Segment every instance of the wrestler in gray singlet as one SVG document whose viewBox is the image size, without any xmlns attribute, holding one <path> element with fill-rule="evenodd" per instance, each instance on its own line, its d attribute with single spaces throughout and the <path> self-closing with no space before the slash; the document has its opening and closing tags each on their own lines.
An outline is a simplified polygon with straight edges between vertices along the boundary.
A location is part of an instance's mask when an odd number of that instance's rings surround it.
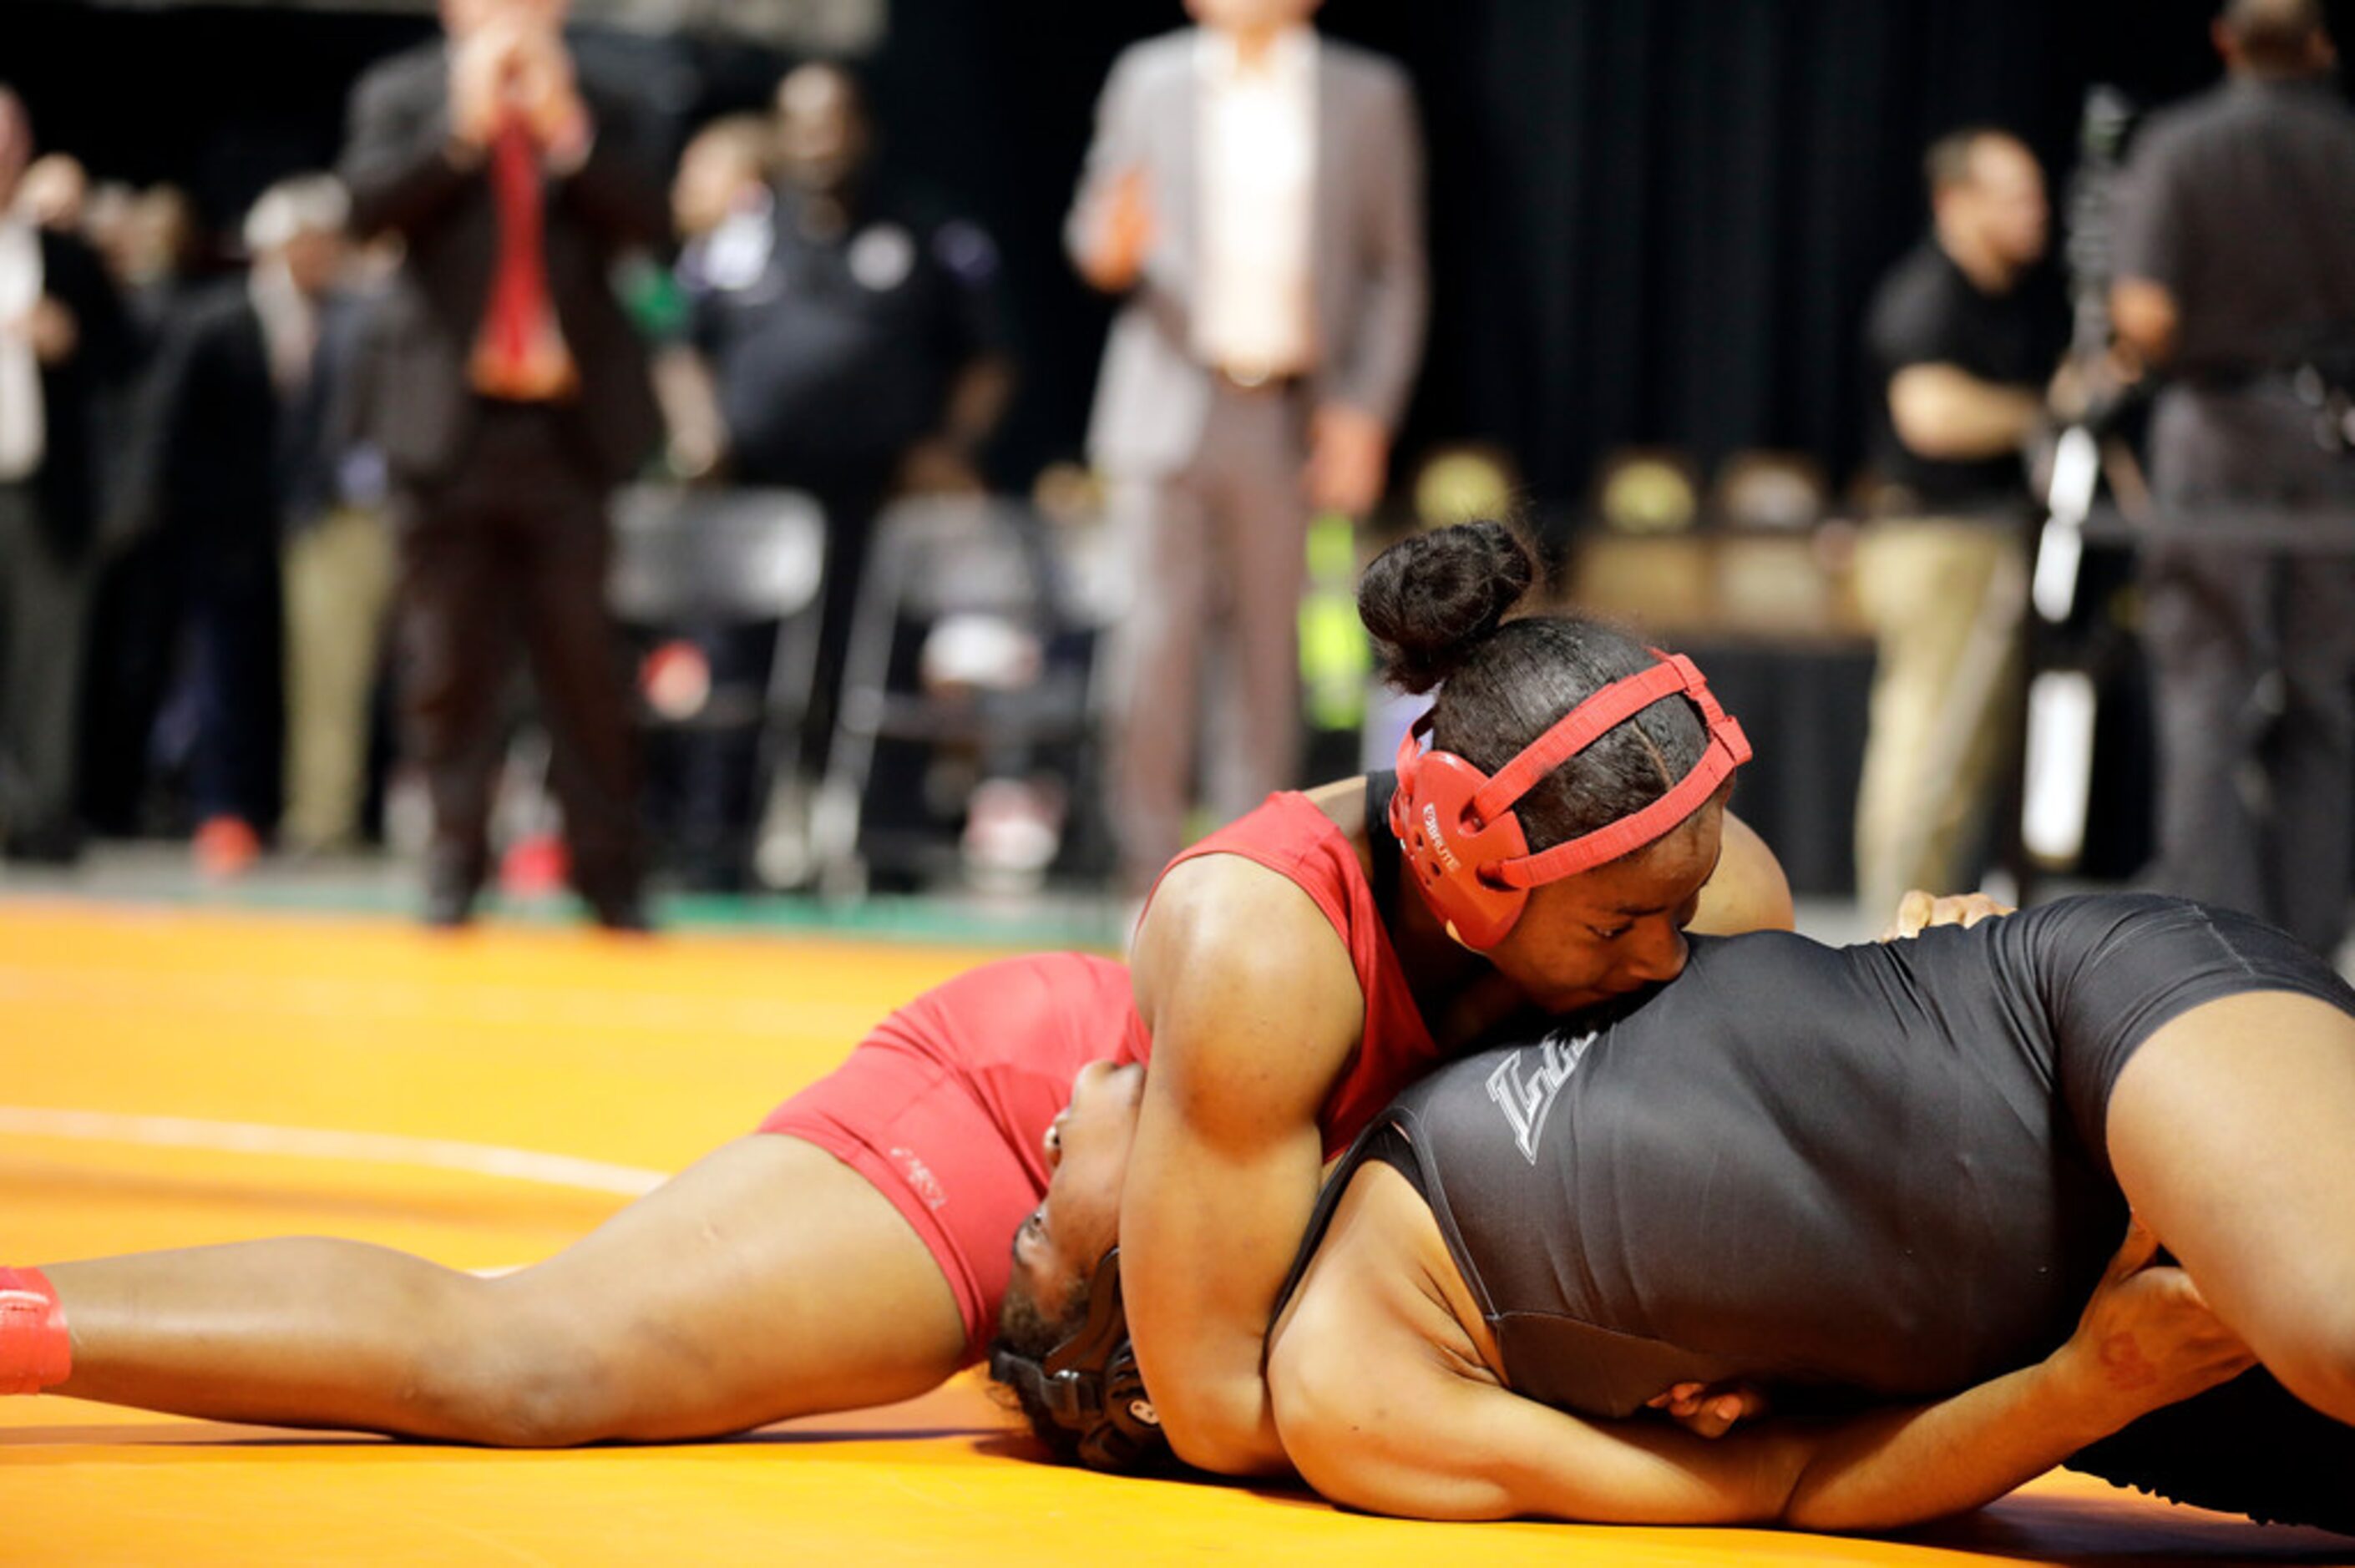
<svg viewBox="0 0 2355 1568">
<path fill-rule="evenodd" d="M 1913 940 L 1836 950 L 1779 932 L 1694 943 L 1685 973 L 1604 1024 L 1464 1059 L 1405 1092 L 1355 1147 L 1330 1185 L 1302 1255 L 1306 1257 L 1356 1164 L 1371 1157 L 1397 1165 L 1423 1192 L 1497 1340 L 1507 1383 L 1528 1398 L 1596 1416 L 1626 1416 L 1675 1381 L 1742 1378 L 1779 1387 L 1785 1409 L 1846 1398 L 1935 1398 L 2036 1361 L 2067 1339 L 2126 1225 L 2126 1211 L 2104 1152 L 2106 1104 L 2120 1068 L 2145 1038 L 2183 1010 L 2230 993 L 2270 990 L 2305 992 L 2355 1014 L 2355 991 L 2288 938 L 2243 916 L 2147 895 L 2075 898 L 1976 927 L 1931 929 Z M 2355 1431 L 2319 1415 L 2255 1372 L 2143 1422 L 2072 1462 L 2100 1474 L 2242 1511 L 2355 1529 Z"/>
</svg>

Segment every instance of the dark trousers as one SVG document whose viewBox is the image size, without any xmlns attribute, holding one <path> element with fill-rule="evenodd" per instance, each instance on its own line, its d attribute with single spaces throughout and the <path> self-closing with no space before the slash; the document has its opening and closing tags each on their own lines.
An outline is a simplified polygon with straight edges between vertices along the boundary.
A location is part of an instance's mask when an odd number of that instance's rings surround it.
<svg viewBox="0 0 2355 1568">
<path fill-rule="evenodd" d="M 198 820 L 232 815 L 262 833 L 274 825 L 282 795 L 282 596 L 272 528 L 265 536 L 199 544 L 191 624 L 197 726 L 190 792 Z"/>
<path fill-rule="evenodd" d="M 0 831 L 16 842 L 73 832 L 77 718 L 85 649 L 89 571 L 85 563 L 61 555 L 53 542 L 39 496 L 29 483 L 0 482 Z"/>
<path fill-rule="evenodd" d="M 99 832 L 127 835 L 142 831 L 154 765 L 157 728 L 180 657 L 191 592 L 189 550 L 176 532 L 155 530 L 144 534 L 99 567 L 93 587 L 88 670 L 84 687 L 80 795 L 85 819 Z"/>
<path fill-rule="evenodd" d="M 446 480 L 403 486 L 394 498 L 401 570 L 400 597 L 400 683 L 408 753 L 424 770 L 434 815 L 427 875 L 436 892 L 472 893 L 488 872 L 487 823 L 501 742 L 501 702 L 517 640 L 523 645 L 552 743 L 552 784 L 563 810 L 574 885 L 602 913 L 635 899 L 643 874 L 636 748 L 618 640 L 604 600 L 611 540 L 603 490 L 586 476 L 548 411 L 493 405 L 485 408 L 468 453 Z"/>
<path fill-rule="evenodd" d="M 2169 891 L 2239 908 L 2272 921 L 2327 956 L 2345 935 L 2355 847 L 2355 553 L 2266 551 L 2235 545 L 2228 520 L 2209 539 L 2179 535 L 2158 542 L 2144 555 L 2144 637 L 2152 670 L 2159 750 L 2158 829 L 2162 885 Z M 2176 388 L 2161 402 L 2152 431 L 2154 493 L 2171 520 L 2190 525 L 2237 508 L 2287 508 L 2355 520 L 2355 459 L 2321 451 L 2310 435 L 2310 418 L 2286 389 L 2263 384 L 2229 394 Z"/>
<path fill-rule="evenodd" d="M 196 821 L 232 815 L 265 835 L 276 820 L 282 798 L 282 617 L 275 520 L 261 516 L 225 529 L 218 521 L 148 535 L 101 568 L 96 585 L 83 705 L 81 803 L 87 821 L 101 832 L 138 832 L 151 784 L 158 771 L 183 779 Z"/>
</svg>

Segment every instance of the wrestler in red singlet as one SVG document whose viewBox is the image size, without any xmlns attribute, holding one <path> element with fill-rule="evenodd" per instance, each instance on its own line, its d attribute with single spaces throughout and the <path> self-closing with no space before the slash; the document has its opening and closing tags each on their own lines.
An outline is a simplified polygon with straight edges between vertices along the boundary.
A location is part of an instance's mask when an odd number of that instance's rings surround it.
<svg viewBox="0 0 2355 1568">
<path fill-rule="evenodd" d="M 1068 1101 L 1072 1078 L 1091 1060 L 1146 1061 L 1151 1044 L 1133 1006 L 1125 965 L 1073 953 L 1000 959 L 946 982 L 886 1019 L 837 1070 L 777 1107 L 760 1128 L 811 1141 L 852 1167 L 890 1200 L 926 1244 L 957 1297 L 971 1359 L 990 1340 L 1008 1281 L 1013 1234 L 1047 1192 L 1044 1134 Z M 1285 791 L 1193 846 L 1171 864 L 1214 853 L 1241 855 L 1293 881 L 1322 908 L 1348 948 L 1366 1001 L 1364 1037 L 1318 1117 L 1327 1158 L 1340 1154 L 1398 1090 L 1435 1065 L 1441 1056 L 1415 1004 L 1349 838 L 1305 795 Z"/>
</svg>

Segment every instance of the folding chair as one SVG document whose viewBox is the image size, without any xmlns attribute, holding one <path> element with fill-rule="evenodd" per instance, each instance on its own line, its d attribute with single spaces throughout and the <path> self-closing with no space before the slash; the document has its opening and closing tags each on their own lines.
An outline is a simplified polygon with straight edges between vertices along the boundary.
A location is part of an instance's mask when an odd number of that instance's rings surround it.
<svg viewBox="0 0 2355 1568">
<path fill-rule="evenodd" d="M 640 485 L 623 489 L 613 506 L 615 548 L 608 603 L 624 627 L 639 633 L 722 632 L 773 626 L 767 679 L 758 685 L 715 684 L 684 712 L 665 712 L 641 692 L 641 717 L 651 726 L 702 735 L 750 734 L 753 736 L 748 840 L 778 792 L 793 789 L 792 747 L 810 708 L 819 619 L 816 607 L 825 558 L 824 518 L 817 502 L 798 492 L 767 489 L 706 489 Z"/>
<path fill-rule="evenodd" d="M 1055 529 L 1022 503 L 995 497 L 913 497 L 880 515 L 867 570 L 855 602 L 827 768 L 812 816 L 811 841 L 823 890 L 838 896 L 863 892 L 871 874 L 923 882 L 953 876 L 962 869 L 955 832 L 970 790 L 954 800 L 903 800 L 879 812 L 876 794 L 891 762 L 905 761 L 915 774 L 954 749 L 976 762 L 976 778 L 1011 765 L 1061 773 L 1075 818 L 1092 804 L 1097 710 L 1094 673 L 1097 634 L 1069 588 Z"/>
</svg>

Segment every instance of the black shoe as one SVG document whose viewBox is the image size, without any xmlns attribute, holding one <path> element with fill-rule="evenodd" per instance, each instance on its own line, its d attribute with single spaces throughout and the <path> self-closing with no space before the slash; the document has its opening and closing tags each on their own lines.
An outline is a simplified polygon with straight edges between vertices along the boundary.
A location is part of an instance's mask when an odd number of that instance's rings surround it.
<svg viewBox="0 0 2355 1568">
<path fill-rule="evenodd" d="M 474 917 L 474 891 L 469 888 L 447 887 L 431 887 L 428 891 L 422 914 L 422 924 L 431 930 L 458 930 L 470 925 Z"/>
<path fill-rule="evenodd" d="M 76 865 L 84 852 L 84 837 L 80 828 L 70 822 L 27 830 L 9 835 L 1 853 L 9 861 L 26 864 L 59 868 Z"/>
<path fill-rule="evenodd" d="M 617 897 L 591 900 L 591 912 L 597 925 L 609 931 L 632 934 L 651 934 L 655 928 L 642 896 L 634 894 Z"/>
</svg>

